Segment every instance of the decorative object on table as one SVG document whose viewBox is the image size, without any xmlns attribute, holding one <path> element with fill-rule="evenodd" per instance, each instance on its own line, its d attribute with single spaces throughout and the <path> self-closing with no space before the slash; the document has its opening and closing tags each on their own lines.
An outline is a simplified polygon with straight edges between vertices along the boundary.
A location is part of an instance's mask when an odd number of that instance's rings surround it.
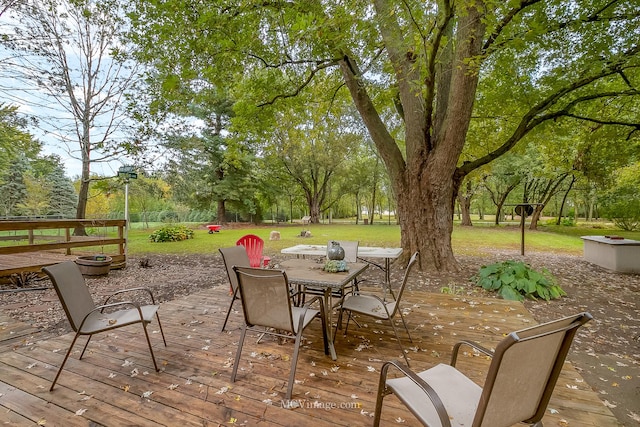
<svg viewBox="0 0 640 427">
<path fill-rule="evenodd" d="M 76 259 L 75 262 L 78 266 L 82 274 L 82 275 L 91 276 L 107 275 L 109 273 L 112 262 L 112 258 L 108 256 L 100 254 L 101 255 L 85 256 L 81 256 Z"/>
<path fill-rule="evenodd" d="M 340 272 L 344 272 L 349 271 L 348 265 L 347 265 L 346 261 L 342 260 L 328 260 L 325 264 L 322 270 L 333 273 Z"/>
<path fill-rule="evenodd" d="M 328 260 L 344 260 L 345 256 L 345 250 L 341 247 L 339 242 L 335 241 L 329 241 L 327 248 L 327 256 Z"/>
</svg>

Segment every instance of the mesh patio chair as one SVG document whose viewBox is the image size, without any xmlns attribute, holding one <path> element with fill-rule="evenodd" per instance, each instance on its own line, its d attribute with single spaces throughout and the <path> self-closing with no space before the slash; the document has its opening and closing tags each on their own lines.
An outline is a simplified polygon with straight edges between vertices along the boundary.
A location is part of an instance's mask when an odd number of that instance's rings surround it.
<svg viewBox="0 0 640 427">
<path fill-rule="evenodd" d="M 577 329 L 593 318 L 590 314 L 585 312 L 511 333 L 499 343 L 494 352 L 469 341 L 461 341 L 454 346 L 450 365 L 441 364 L 417 374 L 398 362 L 386 362 L 381 369 L 374 421 L 374 426 L 379 426 L 384 396 L 392 393 L 426 426 L 508 427 L 520 422 L 540 427 L 545 411 Z M 479 386 L 455 368 L 459 347 L 467 345 L 492 358 L 483 387 Z M 402 375 L 396 378 L 386 379 L 390 367 L 396 367 Z"/>
<path fill-rule="evenodd" d="M 147 325 L 156 317 L 165 346 L 166 341 L 157 311 L 159 307 L 156 303 L 152 292 L 145 288 L 135 288 L 118 291 L 108 296 L 102 305 L 96 306 L 79 268 L 75 262 L 69 261 L 45 267 L 42 269 L 50 278 L 75 335 L 62 362 L 49 390 L 52 391 L 78 338 L 83 335 L 87 335 L 88 337 L 79 359 L 81 359 L 93 335 L 99 333 L 126 326 L 140 323 L 143 328 L 155 369 L 159 371 L 155 358 L 147 329 Z M 151 301 L 151 305 L 143 305 L 130 301 L 108 303 L 114 295 L 140 291 L 148 293 Z"/>
<path fill-rule="evenodd" d="M 325 309 L 321 298 L 316 297 L 303 307 L 292 306 L 290 295 L 290 290 L 286 274 L 283 270 L 266 269 L 234 266 L 233 268 L 237 275 L 239 289 L 241 296 L 245 321 L 243 325 L 230 381 L 235 381 L 246 333 L 248 329 L 264 334 L 272 335 L 285 338 L 292 338 L 287 333 L 293 334 L 295 338 L 295 343 L 287 389 L 285 399 L 290 400 L 295 380 L 295 374 L 303 330 L 317 317 L 321 317 L 325 354 L 329 354 Z M 316 300 L 321 305 L 319 310 L 309 308 Z"/>
<path fill-rule="evenodd" d="M 219 251 L 222 256 L 226 270 L 230 285 L 230 291 L 232 295 L 231 300 L 226 315 L 221 331 L 222 333 L 224 331 L 232 309 L 234 302 L 240 298 L 236 273 L 233 269 L 234 266 L 245 267 L 249 267 L 250 263 L 249 258 L 245 249 L 243 246 L 231 246 L 233 247 L 219 248 Z"/>
<path fill-rule="evenodd" d="M 240 238 L 236 243 L 236 244 L 240 246 L 244 246 L 250 261 L 250 267 L 267 267 L 270 261 L 270 257 L 263 255 L 264 244 L 264 240 L 258 236 L 253 234 L 249 234 Z"/>
<path fill-rule="evenodd" d="M 339 314 L 336 331 L 341 327 L 343 312 L 348 311 L 347 324 L 344 331 L 344 335 L 347 335 L 348 326 L 353 313 L 372 317 L 376 319 L 389 321 L 391 325 L 405 361 L 409 364 L 396 327 L 393 319 L 399 314 L 410 342 L 412 340 L 405 320 L 399 306 L 401 298 L 404 292 L 410 272 L 418 259 L 419 253 L 415 252 L 412 256 L 405 270 L 404 277 L 396 295 L 392 292 L 391 284 L 388 285 L 389 289 L 385 283 L 381 283 L 383 290 L 382 297 L 374 294 L 362 294 L 362 293 L 347 295 L 344 299 L 339 307 Z"/>
</svg>

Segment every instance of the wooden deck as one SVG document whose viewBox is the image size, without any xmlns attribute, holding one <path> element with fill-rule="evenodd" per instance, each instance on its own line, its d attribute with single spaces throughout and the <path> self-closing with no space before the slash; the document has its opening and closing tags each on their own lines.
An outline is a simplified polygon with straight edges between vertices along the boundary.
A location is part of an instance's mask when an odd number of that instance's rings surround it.
<svg viewBox="0 0 640 427">
<path fill-rule="evenodd" d="M 237 382 L 229 380 L 238 339 L 242 313 L 232 314 L 225 333 L 219 332 L 229 300 L 227 286 L 219 286 L 187 297 L 162 304 L 160 312 L 168 344 L 165 349 L 155 324 L 151 326 L 154 351 L 163 371 L 155 373 L 140 327 L 124 328 L 113 333 L 95 336 L 81 362 L 77 358 L 85 339 L 78 344 L 53 392 L 48 389 L 73 335 L 42 337 L 31 327 L 11 320 L 0 311 L 0 419 L 11 425 L 82 426 L 166 425 L 195 426 L 239 425 L 290 426 L 371 426 L 380 365 L 384 361 L 401 357 L 389 325 L 370 323 L 359 329 L 351 324 L 347 338 L 340 333 L 336 338 L 337 362 L 324 355 L 319 322 L 311 326 L 306 335 L 307 341 L 300 353 L 293 397 L 301 406 L 293 410 L 282 407 L 293 346 L 292 342 L 281 344 L 267 337 L 259 344 L 249 337 L 246 341 Z M 413 369 L 423 369 L 449 360 L 453 343 L 463 338 L 475 340 L 487 346 L 495 346 L 504 333 L 534 324 L 531 315 L 518 303 L 492 299 L 466 298 L 450 295 L 408 291 L 404 305 L 414 341 L 409 354 Z M 544 420 L 545 426 L 617 426 L 621 425 L 568 362 L 564 369 Z M 394 396 L 385 399 L 382 424 L 412 426 L 419 424 Z M 457 366 L 481 384 L 488 361 L 483 357 L 465 354 Z"/>
</svg>

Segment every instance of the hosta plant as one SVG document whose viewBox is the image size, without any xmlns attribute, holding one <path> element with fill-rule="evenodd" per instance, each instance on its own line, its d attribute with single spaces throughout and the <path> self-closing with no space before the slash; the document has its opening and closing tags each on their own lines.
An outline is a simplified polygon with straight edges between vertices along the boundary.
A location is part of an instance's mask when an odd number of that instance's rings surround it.
<svg viewBox="0 0 640 427">
<path fill-rule="evenodd" d="M 161 242 L 180 241 L 189 239 L 194 237 L 194 231 L 186 226 L 180 225 L 172 225 L 170 226 L 165 226 L 153 232 L 149 237 L 150 241 L 155 242 Z"/>
<path fill-rule="evenodd" d="M 479 273 L 472 278 L 476 285 L 480 286 L 487 290 L 495 291 L 505 299 L 510 300 L 523 301 L 525 298 L 536 299 L 540 298 L 548 301 L 566 295 L 550 272 L 545 269 L 537 271 L 527 264 L 519 261 L 508 260 L 506 261 L 492 264 L 481 267 Z"/>
</svg>

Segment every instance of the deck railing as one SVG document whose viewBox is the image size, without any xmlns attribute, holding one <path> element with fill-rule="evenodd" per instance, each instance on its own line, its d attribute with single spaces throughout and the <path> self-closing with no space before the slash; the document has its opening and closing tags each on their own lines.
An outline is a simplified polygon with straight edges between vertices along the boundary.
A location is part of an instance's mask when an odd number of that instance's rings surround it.
<svg viewBox="0 0 640 427">
<path fill-rule="evenodd" d="M 113 258 L 113 267 L 124 266 L 126 259 L 126 241 L 125 230 L 126 222 L 123 218 L 119 220 L 103 219 L 68 219 L 66 220 L 38 220 L 0 221 L 0 255 L 12 255 L 46 251 L 61 252 L 67 255 L 72 255 L 72 249 L 96 247 L 100 247 L 100 252 Z M 73 230 L 81 225 L 92 232 L 87 236 L 72 236 Z M 109 229 L 117 228 L 116 237 L 109 237 L 107 233 L 114 235 Z M 48 229 L 54 232 L 41 232 Z"/>
</svg>

